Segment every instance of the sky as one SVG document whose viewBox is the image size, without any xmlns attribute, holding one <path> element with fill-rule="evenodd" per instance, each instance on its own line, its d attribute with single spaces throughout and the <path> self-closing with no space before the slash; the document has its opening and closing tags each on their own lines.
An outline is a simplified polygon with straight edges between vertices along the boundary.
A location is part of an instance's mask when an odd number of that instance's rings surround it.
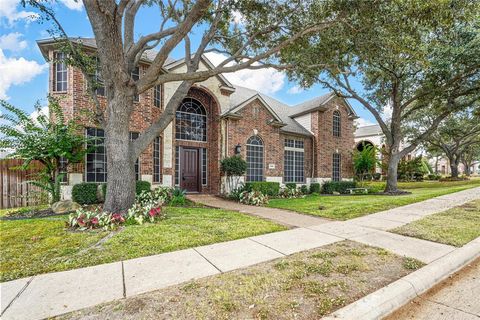
<svg viewBox="0 0 480 320">
<path fill-rule="evenodd" d="M 50 37 L 47 31 L 51 26 L 49 22 L 41 23 L 36 19 L 36 14 L 32 8 L 23 8 L 20 4 L 20 0 L 0 0 L 0 98 L 30 113 L 34 111 L 34 105 L 38 100 L 42 105 L 46 104 L 46 97 L 48 93 L 48 66 L 36 44 L 36 40 Z M 328 92 L 328 90 L 316 85 L 308 89 L 304 90 L 294 83 L 290 82 L 284 73 L 273 69 L 264 69 L 260 70 L 242 70 L 232 74 L 224 74 L 232 83 L 254 89 L 269 95 L 289 105 L 297 104 Z M 84 8 L 82 4 L 73 0 L 60 0 L 52 5 L 58 18 L 69 36 L 76 37 L 93 37 L 93 33 Z M 137 37 L 153 31 L 158 27 L 158 16 L 155 10 L 150 8 L 140 10 L 135 29 Z M 376 122 L 372 115 L 355 101 L 350 102 L 359 116 L 358 125 L 368 125 Z M 183 51 L 180 47 L 171 53 L 173 59 L 181 58 Z M 202 33 L 192 35 L 192 43 L 198 42 Z M 210 53 L 209 57 L 213 62 L 218 58 L 215 53 Z"/>
</svg>

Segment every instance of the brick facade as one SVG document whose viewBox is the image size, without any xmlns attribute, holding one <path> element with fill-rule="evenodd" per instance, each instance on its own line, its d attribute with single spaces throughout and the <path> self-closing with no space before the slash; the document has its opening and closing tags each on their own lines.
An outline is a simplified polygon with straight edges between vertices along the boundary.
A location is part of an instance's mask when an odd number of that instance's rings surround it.
<svg viewBox="0 0 480 320">
<path fill-rule="evenodd" d="M 342 159 L 341 178 L 352 178 L 352 165 L 351 160 L 354 143 L 352 109 L 341 99 L 332 99 L 321 109 L 317 108 L 310 112 L 311 126 L 301 133 L 284 130 L 285 123 L 279 121 L 269 108 L 262 99 L 253 99 L 241 109 L 236 111 L 234 117 L 225 116 L 226 111 L 231 110 L 230 96 L 235 89 L 229 88 L 217 76 L 193 86 L 187 97 L 198 100 L 206 110 L 207 120 L 207 142 L 179 140 L 175 138 L 175 119 L 161 135 L 161 148 L 160 152 L 162 184 L 171 186 L 175 185 L 176 155 L 176 148 L 207 148 L 207 184 L 201 186 L 199 191 L 216 194 L 222 190 L 221 186 L 220 161 L 223 157 L 234 155 L 236 146 L 241 145 L 241 157 L 246 158 L 246 143 L 251 136 L 257 135 L 262 139 L 264 148 L 264 180 L 283 182 L 284 170 L 285 139 L 303 140 L 304 144 L 304 183 L 326 180 L 332 178 L 332 158 L 334 153 L 340 153 Z M 53 70 L 51 66 L 49 88 L 52 95 L 58 98 L 67 118 L 75 119 L 84 127 L 97 127 L 92 112 L 94 104 L 87 93 L 85 79 L 80 71 L 72 67 L 68 67 L 68 89 L 64 92 L 53 92 Z M 176 88 L 175 84 L 167 84 L 161 87 L 161 107 L 154 106 L 154 88 L 139 95 L 139 101 L 135 103 L 130 122 L 130 131 L 141 133 L 160 116 L 166 102 L 172 95 Z M 153 143 L 140 155 L 140 179 L 152 181 L 153 171 Z M 74 184 L 84 180 L 85 163 L 69 167 L 69 183 Z M 335 110 L 339 110 L 341 117 L 341 137 L 334 137 L 332 130 L 332 117 Z M 149 65 L 144 63 L 139 66 L 140 78 Z M 107 100 L 103 97 L 98 97 L 104 109 Z M 49 50 L 48 57 L 53 59 L 53 51 Z"/>
</svg>

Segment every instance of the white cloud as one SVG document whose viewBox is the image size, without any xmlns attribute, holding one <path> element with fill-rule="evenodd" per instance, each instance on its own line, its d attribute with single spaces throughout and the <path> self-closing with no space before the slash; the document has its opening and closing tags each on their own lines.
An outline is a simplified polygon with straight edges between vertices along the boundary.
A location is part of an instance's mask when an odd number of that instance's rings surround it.
<svg viewBox="0 0 480 320">
<path fill-rule="evenodd" d="M 363 118 L 359 118 L 355 120 L 355 123 L 357 127 L 361 127 L 365 126 L 374 125 L 375 123 Z"/>
<path fill-rule="evenodd" d="M 0 36 L 0 49 L 14 51 L 20 51 L 26 48 L 27 46 L 27 41 L 20 39 L 23 35 L 17 32 L 13 32 L 15 33 L 11 33 Z"/>
<path fill-rule="evenodd" d="M 8 99 L 7 92 L 9 88 L 13 85 L 18 85 L 23 84 L 28 82 L 48 68 L 48 64 L 40 64 L 35 61 L 31 60 L 27 60 L 23 57 L 17 58 L 9 58 L 5 56 L 2 49 L 0 49 L 0 99 Z"/>
<path fill-rule="evenodd" d="M 0 21 L 6 19 L 11 26 L 15 21 L 20 20 L 25 20 L 29 22 L 38 18 L 38 14 L 34 12 L 22 10 L 20 10 L 24 8 L 21 5 L 19 0 L 0 0 Z"/>
<path fill-rule="evenodd" d="M 232 13 L 233 21 L 235 24 L 242 25 L 244 24 L 244 18 L 242 14 L 238 11 L 233 11 Z"/>
<path fill-rule="evenodd" d="M 40 109 L 36 110 L 31 113 L 30 118 L 31 118 L 36 121 L 39 116 L 42 115 L 47 117 L 48 119 L 49 117 L 49 110 L 48 106 L 42 106 Z"/>
<path fill-rule="evenodd" d="M 61 1 L 68 9 L 80 11 L 83 9 L 83 5 L 82 1 L 78 0 L 79 1 L 71 0 L 61 0 Z"/>
<path fill-rule="evenodd" d="M 269 94 L 277 92 L 283 88 L 285 84 L 286 76 L 285 74 L 272 68 L 267 68 L 263 69 L 251 70 L 246 69 L 240 70 L 233 73 L 225 73 L 224 75 L 228 80 L 234 84 L 256 90 L 266 94 Z M 222 54 L 213 52 L 206 53 L 208 59 L 216 66 L 227 58 Z"/>
<path fill-rule="evenodd" d="M 304 89 L 297 85 L 294 86 L 288 89 L 287 93 L 292 94 L 298 94 L 303 92 L 304 90 Z"/>
</svg>

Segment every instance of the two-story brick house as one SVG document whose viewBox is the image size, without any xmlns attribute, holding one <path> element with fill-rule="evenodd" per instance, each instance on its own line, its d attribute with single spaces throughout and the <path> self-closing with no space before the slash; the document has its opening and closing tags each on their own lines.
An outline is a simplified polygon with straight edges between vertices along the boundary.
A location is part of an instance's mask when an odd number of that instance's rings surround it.
<svg viewBox="0 0 480 320">
<path fill-rule="evenodd" d="M 243 179 L 247 181 L 277 181 L 281 183 L 294 182 L 301 184 L 308 184 L 332 179 L 337 180 L 352 178 L 351 152 L 354 145 L 354 120 L 357 116 L 347 101 L 332 94 L 327 94 L 295 106 L 290 106 L 257 91 L 233 85 L 221 75 L 199 83 L 192 87 L 188 96 L 178 108 L 175 119 L 139 157 L 136 167 L 136 178 L 149 181 L 154 185 L 178 186 L 191 192 L 220 193 L 223 187 L 219 165 L 222 158 L 239 153 L 248 163 L 248 171 Z M 76 118 L 85 129 L 85 135 L 98 137 L 95 150 L 86 155 L 84 163 L 70 167 L 65 189 L 67 198 L 69 186 L 82 181 L 104 183 L 107 177 L 106 154 L 102 144 L 103 130 L 95 126 L 89 115 L 94 106 L 87 92 L 83 74 L 77 69 L 61 62 L 62 53 L 58 52 L 52 39 L 38 40 L 38 45 L 46 60 L 50 62 L 49 90 L 51 95 L 58 97 L 66 116 Z M 167 83 L 139 95 L 130 121 L 131 138 L 135 139 L 161 114 L 164 106 L 173 94 L 178 84 Z M 164 72 L 181 72 L 185 67 L 183 60 L 168 60 L 164 67 Z M 153 57 L 147 52 L 132 77 L 141 77 Z M 86 51 L 95 54 L 95 40 L 86 38 L 79 40 Z M 100 87 L 97 91 L 101 105 L 105 105 L 104 89 Z M 201 68 L 212 68 L 211 62 L 203 56 Z"/>
</svg>

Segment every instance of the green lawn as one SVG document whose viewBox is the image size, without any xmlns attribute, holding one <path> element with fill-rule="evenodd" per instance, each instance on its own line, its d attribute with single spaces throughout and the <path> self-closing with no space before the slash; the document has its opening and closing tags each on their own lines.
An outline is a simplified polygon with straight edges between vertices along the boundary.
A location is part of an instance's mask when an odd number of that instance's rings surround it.
<svg viewBox="0 0 480 320">
<path fill-rule="evenodd" d="M 400 234 L 446 244 L 457 246 L 461 246 L 471 241 L 480 236 L 480 199 L 451 209 L 444 212 L 432 215 L 392 230 L 390 231 Z"/>
<path fill-rule="evenodd" d="M 105 231 L 79 232 L 72 232 L 65 229 L 66 216 L 10 221 L 0 221 L 0 282 L 42 273 L 65 270 L 150 255 L 251 236 L 287 229 L 269 221 L 235 212 L 208 208 L 182 208 L 166 207 L 167 219 L 154 224 L 146 224 L 139 226 L 127 226 L 107 240 L 99 247 L 92 248 L 97 242 L 109 233 Z"/>
<path fill-rule="evenodd" d="M 339 220 L 346 220 L 380 211 L 397 207 L 432 198 L 438 196 L 480 186 L 480 179 L 473 179 L 468 181 L 442 182 L 426 182 L 400 183 L 400 188 L 406 189 L 413 194 L 397 196 L 375 195 L 357 195 L 353 196 L 347 195 L 336 196 L 320 195 L 310 195 L 304 198 L 294 199 L 271 199 L 268 206 L 278 208 L 293 210 L 302 213 L 334 219 Z M 377 185 L 380 183 L 372 183 Z"/>
</svg>

